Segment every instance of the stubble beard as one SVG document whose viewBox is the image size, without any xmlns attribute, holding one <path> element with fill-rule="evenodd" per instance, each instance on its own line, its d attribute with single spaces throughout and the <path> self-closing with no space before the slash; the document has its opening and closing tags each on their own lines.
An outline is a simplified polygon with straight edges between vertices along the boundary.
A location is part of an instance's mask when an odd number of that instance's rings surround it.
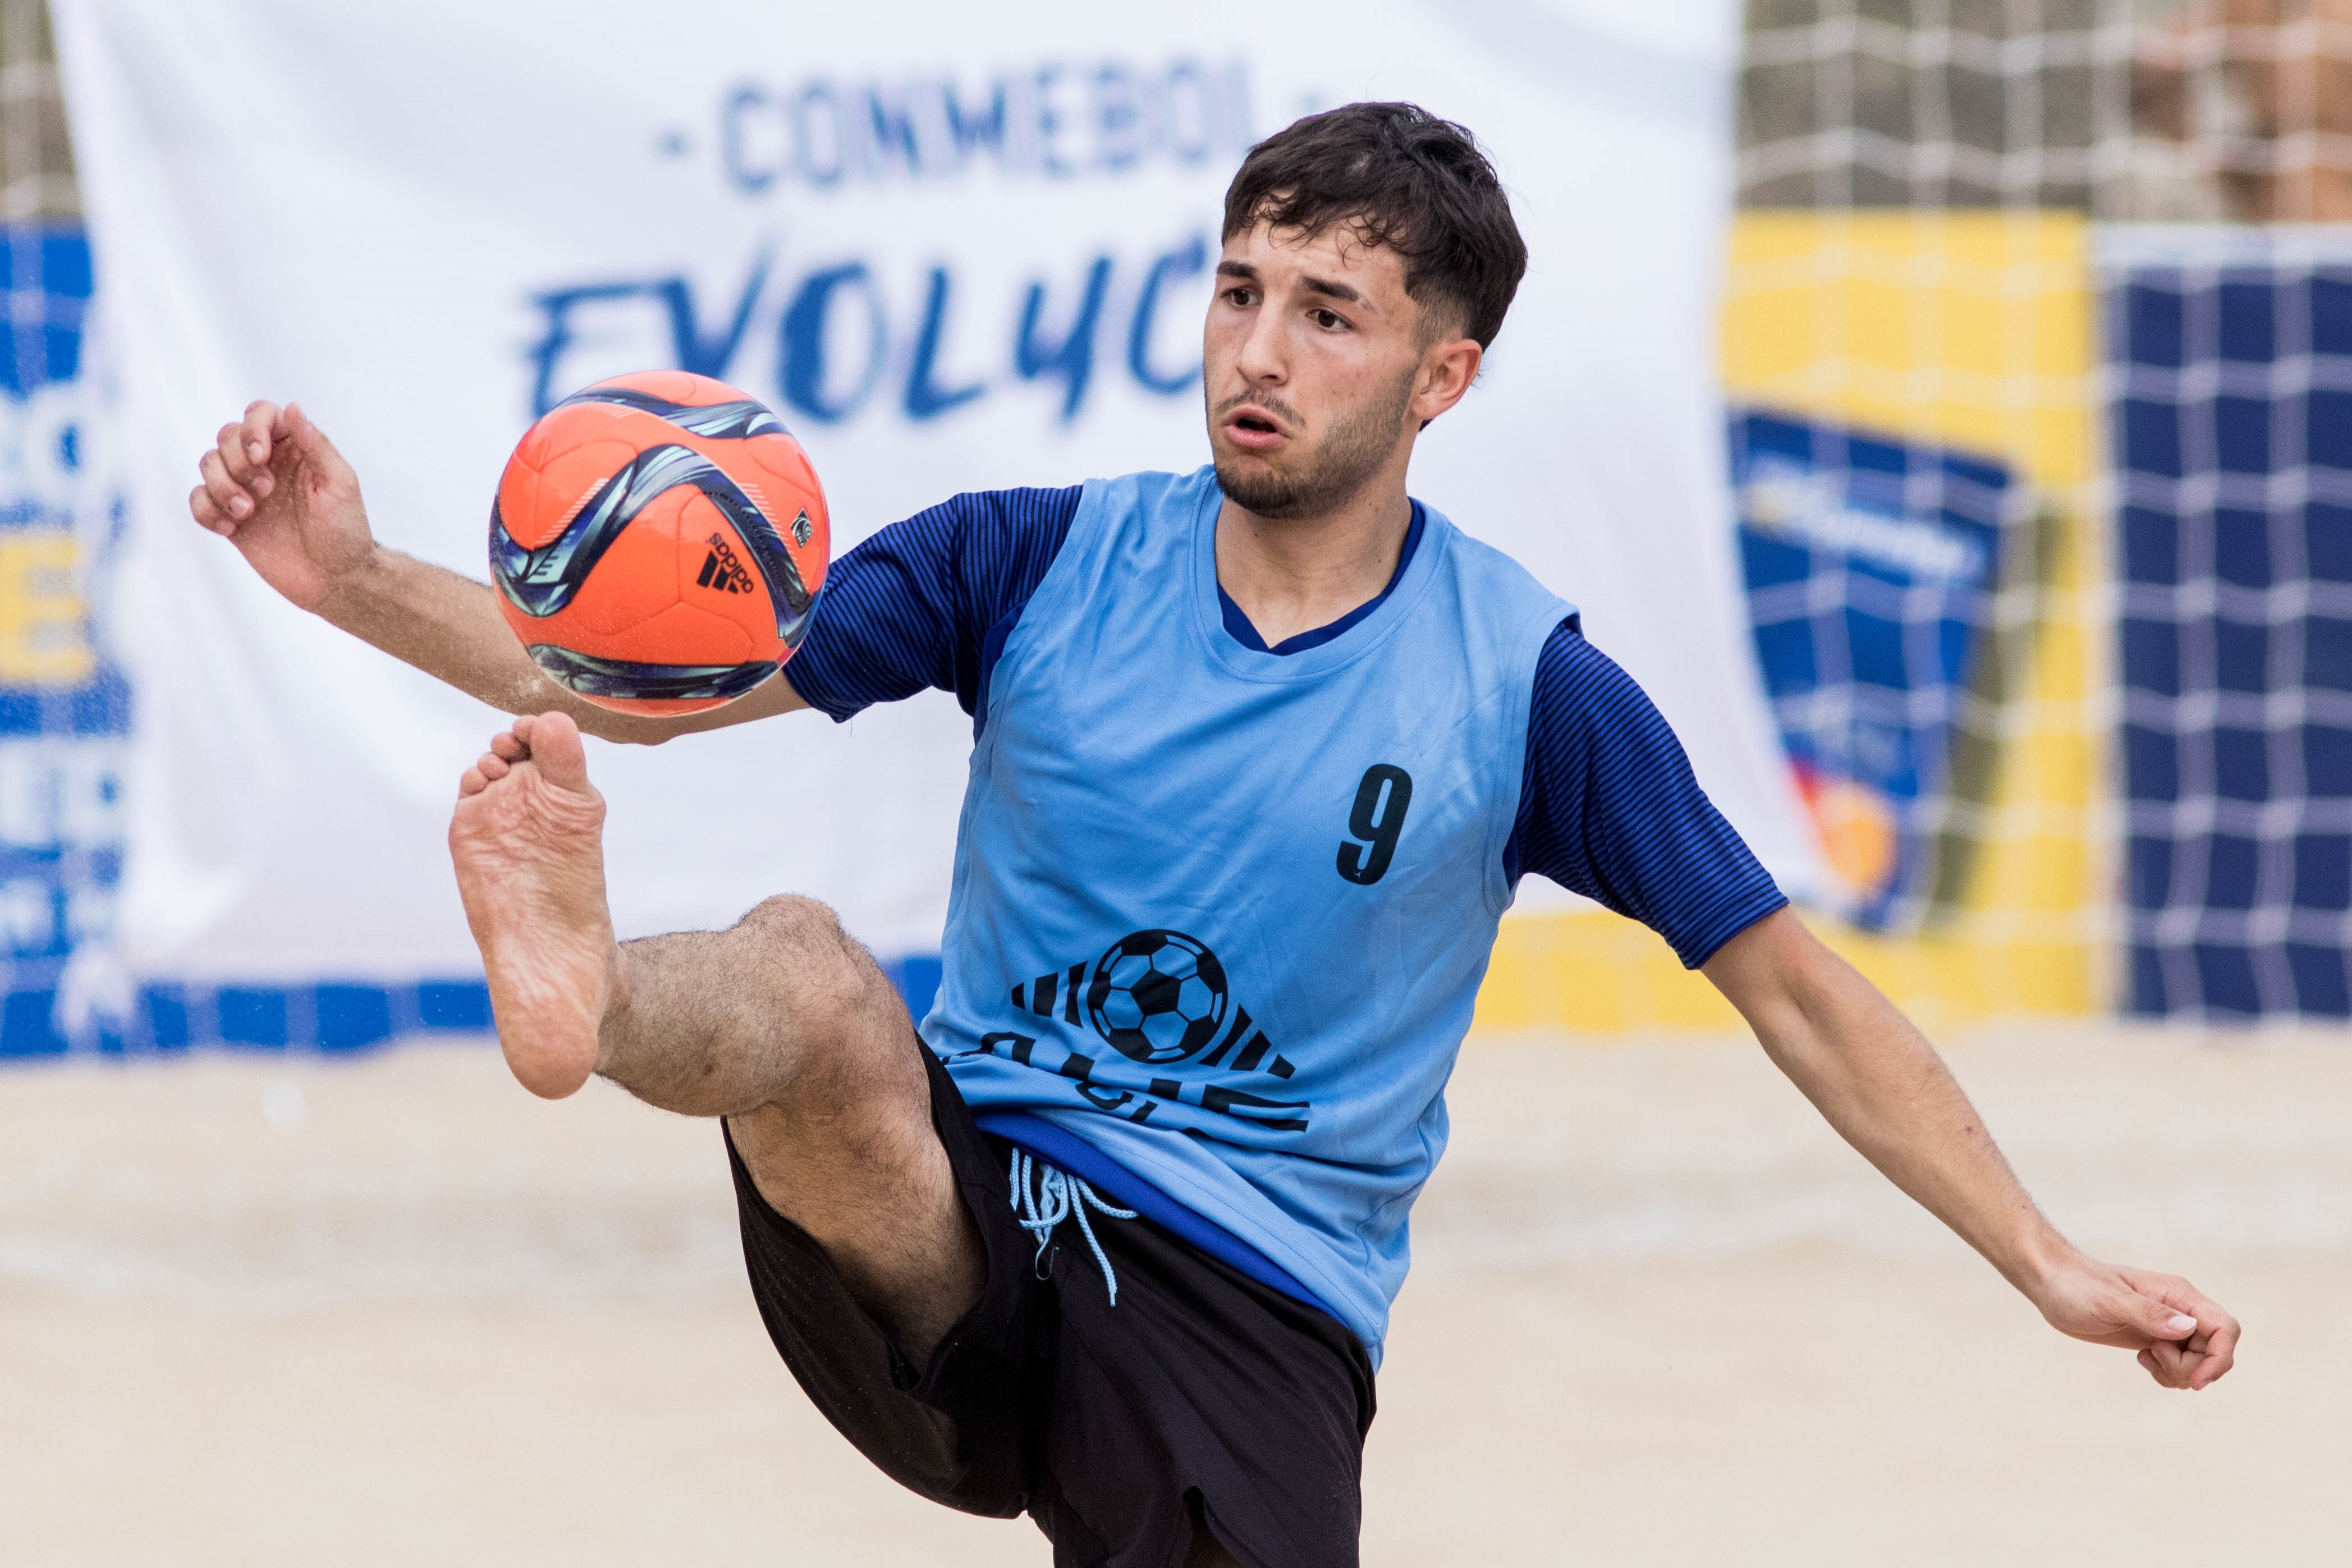
<svg viewBox="0 0 2352 1568">
<path fill-rule="evenodd" d="M 1280 521 L 1328 516 L 1353 499 L 1393 454 L 1413 389 L 1413 373 L 1401 376 L 1389 394 L 1375 397 L 1335 423 L 1303 468 L 1292 472 L 1244 471 L 1238 458 L 1218 452 L 1213 471 L 1221 490 L 1229 500 L 1256 517 Z M 1213 451 L 1223 409 L 1211 409 L 1209 417 Z M 1245 401 L 1271 402 L 1244 395 L 1226 400 L 1226 410 Z"/>
</svg>

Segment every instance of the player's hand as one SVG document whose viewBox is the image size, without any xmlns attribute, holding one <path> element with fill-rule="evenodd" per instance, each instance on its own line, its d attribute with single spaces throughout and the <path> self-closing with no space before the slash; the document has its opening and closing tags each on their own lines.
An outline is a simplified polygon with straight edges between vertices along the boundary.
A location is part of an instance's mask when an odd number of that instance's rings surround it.
<svg viewBox="0 0 2352 1568">
<path fill-rule="evenodd" d="M 334 595 L 353 585 L 374 559 L 374 546 L 355 474 L 323 434 L 294 405 L 251 404 L 241 420 L 222 426 L 215 448 L 205 452 L 198 464 L 204 482 L 189 495 L 191 511 L 198 524 L 231 541 L 262 578 L 296 605 L 320 612 Z"/>
<path fill-rule="evenodd" d="M 2047 1321 L 2064 1334 L 2094 1343 L 2137 1350 L 2139 1363 L 2159 1384 L 2169 1388 L 2202 1390 L 2231 1370 L 2241 1330 L 2238 1321 L 2189 1282 L 2178 1277 L 2102 1263 L 2078 1255 L 2051 1271 L 2031 1295 Z"/>
</svg>

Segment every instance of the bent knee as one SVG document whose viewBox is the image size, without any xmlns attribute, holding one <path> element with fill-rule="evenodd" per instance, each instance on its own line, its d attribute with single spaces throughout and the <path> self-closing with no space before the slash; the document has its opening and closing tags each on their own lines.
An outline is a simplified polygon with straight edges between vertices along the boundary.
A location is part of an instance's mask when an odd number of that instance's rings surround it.
<svg viewBox="0 0 2352 1568">
<path fill-rule="evenodd" d="M 761 900 L 737 922 L 736 931 L 753 933 L 765 940 L 787 945 L 803 945 L 813 942 L 838 943 L 847 939 L 835 910 L 819 900 L 799 894 L 778 894 Z"/>
<path fill-rule="evenodd" d="M 845 931 L 835 910 L 817 900 L 787 893 L 764 900 L 740 920 L 732 933 L 750 941 L 760 963 L 784 977 L 796 1000 L 804 1007 L 855 1008 L 872 1002 L 879 991 L 891 992 L 887 981 L 865 948 Z"/>
<path fill-rule="evenodd" d="M 789 1111 L 831 1119 L 851 1112 L 882 1113 L 888 1120 L 910 1114 L 928 1127 L 929 1100 L 903 1000 L 866 949 L 845 931 L 834 910 L 813 899 L 788 894 L 761 901 L 729 934 L 748 943 L 742 963 L 758 970 L 767 983 L 767 1024 L 793 1063 L 788 1079 L 780 1084 L 774 1102 Z"/>
</svg>

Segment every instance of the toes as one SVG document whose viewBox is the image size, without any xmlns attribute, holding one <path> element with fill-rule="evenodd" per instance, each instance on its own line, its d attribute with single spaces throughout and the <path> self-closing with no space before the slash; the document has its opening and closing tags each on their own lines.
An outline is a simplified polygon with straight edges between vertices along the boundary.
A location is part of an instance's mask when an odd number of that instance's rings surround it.
<svg viewBox="0 0 2352 1568">
<path fill-rule="evenodd" d="M 504 777 L 510 770 L 510 762 L 493 752 L 480 757 L 469 772 L 479 774 L 487 781 L 495 781 Z"/>
<path fill-rule="evenodd" d="M 542 777 L 556 787 L 584 792 L 589 788 L 584 747 L 575 722 L 566 714 L 553 711 L 533 719 L 526 734 L 519 722 L 516 732 L 521 734 Z"/>
<path fill-rule="evenodd" d="M 460 793 L 461 798 L 478 795 L 487 788 L 488 781 L 477 767 L 468 769 L 460 781 Z"/>
<path fill-rule="evenodd" d="M 514 731 L 509 731 L 497 735 L 489 743 L 491 754 L 509 763 L 520 761 L 530 755 L 529 746 Z"/>
</svg>

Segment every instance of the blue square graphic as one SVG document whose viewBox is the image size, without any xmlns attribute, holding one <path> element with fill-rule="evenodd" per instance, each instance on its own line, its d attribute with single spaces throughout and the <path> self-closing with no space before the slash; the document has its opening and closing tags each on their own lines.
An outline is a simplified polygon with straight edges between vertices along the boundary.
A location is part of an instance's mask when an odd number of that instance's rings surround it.
<svg viewBox="0 0 2352 1568">
<path fill-rule="evenodd" d="M 2104 281 L 2105 353 L 2109 369 L 2121 691 L 2119 746 L 2126 808 L 2126 1011 L 2138 1016 L 2221 1022 L 2352 1016 L 2352 245 L 2312 240 L 2193 232 L 2137 242 L 2119 236 Z"/>
</svg>

